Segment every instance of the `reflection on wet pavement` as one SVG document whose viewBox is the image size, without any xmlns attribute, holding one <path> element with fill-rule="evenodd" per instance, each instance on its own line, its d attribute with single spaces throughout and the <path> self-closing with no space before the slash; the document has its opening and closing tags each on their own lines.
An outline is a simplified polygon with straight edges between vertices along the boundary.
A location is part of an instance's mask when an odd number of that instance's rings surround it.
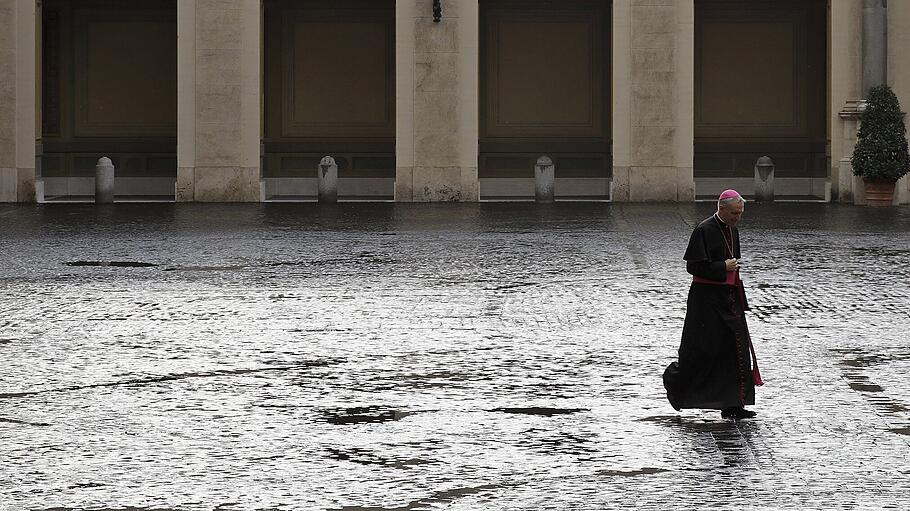
<svg viewBox="0 0 910 511">
<path fill-rule="evenodd" d="M 399 420 L 415 413 L 395 410 L 384 410 L 378 406 L 368 406 L 366 407 L 356 407 L 339 410 L 328 411 L 324 413 L 324 420 L 330 424 L 341 425 L 367 423 L 376 423 Z"/>
<path fill-rule="evenodd" d="M 503 204 L 447 205 L 346 204 L 322 208 L 311 205 L 115 205 L 0 206 L 0 446 L 0 511 L 373 510 L 685 509 L 702 508 L 826 509 L 910 507 L 910 347 L 905 336 L 910 327 L 910 209 L 882 211 L 831 205 L 749 204 L 742 228 L 752 332 L 767 384 L 757 392 L 756 421 L 722 421 L 717 412 L 673 411 L 665 399 L 659 376 L 678 348 L 688 281 L 680 257 L 692 226 L 712 211 L 710 205 Z"/>
</svg>

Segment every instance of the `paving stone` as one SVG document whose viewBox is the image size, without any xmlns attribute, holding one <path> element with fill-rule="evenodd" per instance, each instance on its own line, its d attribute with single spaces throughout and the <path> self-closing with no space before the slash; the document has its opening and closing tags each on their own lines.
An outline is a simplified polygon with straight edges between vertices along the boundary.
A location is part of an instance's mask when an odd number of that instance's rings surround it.
<svg viewBox="0 0 910 511">
<path fill-rule="evenodd" d="M 741 228 L 745 279 L 753 310 L 747 315 L 767 385 L 757 390 L 757 420 L 726 422 L 714 411 L 672 411 L 659 377 L 678 349 L 689 279 L 681 257 L 692 227 L 713 210 L 711 204 L 510 204 L 169 205 L 156 204 L 0 206 L 0 446 L 0 510 L 44 509 L 388 509 L 510 510 L 643 508 L 901 509 L 910 507 L 910 342 L 910 209 L 810 204 L 748 204 Z"/>
</svg>

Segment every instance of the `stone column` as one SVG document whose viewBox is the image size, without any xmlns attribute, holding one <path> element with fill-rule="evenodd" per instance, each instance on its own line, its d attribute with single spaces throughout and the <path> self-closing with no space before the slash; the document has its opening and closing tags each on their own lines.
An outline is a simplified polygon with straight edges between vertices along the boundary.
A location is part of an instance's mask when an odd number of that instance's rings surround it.
<svg viewBox="0 0 910 511">
<path fill-rule="evenodd" d="M 194 201 L 196 120 L 195 111 L 195 56 L 196 52 L 195 35 L 196 0 L 184 0 L 177 3 L 178 58 L 177 87 L 177 164 L 176 201 Z"/>
<path fill-rule="evenodd" d="M 614 162 L 613 201 L 694 201 L 693 152 L 694 122 L 694 1 L 614 0 L 613 5 L 613 40 L 614 104 L 613 114 Z"/>
<path fill-rule="evenodd" d="M 677 10 L 676 41 L 676 116 L 676 122 L 675 153 L 677 177 L 677 201 L 686 202 L 693 202 L 695 198 L 694 165 L 694 129 L 695 43 L 695 25 L 694 0 L 674 1 Z"/>
<path fill-rule="evenodd" d="M 830 79 L 831 171 L 832 200 L 839 202 L 852 203 L 856 200 L 862 200 L 862 186 L 854 186 L 857 179 L 853 176 L 851 160 L 856 141 L 859 115 L 858 109 L 858 100 L 862 98 L 862 3 L 858 1 L 832 2 L 830 9 Z M 854 193 L 858 189 L 860 194 L 857 198 Z"/>
<path fill-rule="evenodd" d="M 181 0 L 178 4 L 178 162 L 177 201 L 252 202 L 260 201 L 260 4 L 259 0 Z"/>
<path fill-rule="evenodd" d="M 631 142 L 631 56 L 631 0 L 614 0 L 612 18 L 612 88 L 613 92 L 612 117 L 612 144 L 613 174 L 611 186 L 611 200 L 618 202 L 630 201 L 630 196 Z"/>
<path fill-rule="evenodd" d="M 903 111 L 910 111 L 910 59 L 907 54 L 907 48 L 910 48 L 910 2 L 893 1 L 888 4 L 888 13 L 887 20 L 888 24 L 887 35 L 888 40 L 887 75 L 889 81 L 900 102 Z M 896 200 L 898 204 L 910 204 L 910 174 L 898 181 L 896 189 Z M 910 116 L 905 116 L 905 123 L 910 123 Z"/>
<path fill-rule="evenodd" d="M 475 2 L 443 0 L 441 22 L 433 22 L 432 0 L 397 0 L 396 6 L 396 166 L 395 201 L 477 201 L 479 197 L 477 168 L 478 149 L 479 4 Z"/>
<path fill-rule="evenodd" d="M 872 87 L 887 83 L 887 0 L 864 0 L 862 13 L 863 27 L 862 39 L 863 55 L 863 96 L 865 97 Z"/>
<path fill-rule="evenodd" d="M 35 163 L 36 119 L 36 5 L 34 0 L 0 0 L 0 202 L 34 202 L 36 181 Z"/>
</svg>

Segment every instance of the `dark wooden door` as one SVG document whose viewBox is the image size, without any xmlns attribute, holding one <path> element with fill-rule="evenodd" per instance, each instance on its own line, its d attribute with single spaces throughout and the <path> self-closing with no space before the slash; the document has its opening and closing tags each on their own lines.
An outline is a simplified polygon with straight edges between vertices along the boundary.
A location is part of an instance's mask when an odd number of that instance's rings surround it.
<svg viewBox="0 0 910 511">
<path fill-rule="evenodd" d="M 481 48 L 480 177 L 533 177 L 533 165 L 539 155 L 548 154 L 556 164 L 558 177 L 607 177 L 610 171 L 611 134 L 610 41 L 611 2 L 596 0 L 569 0 L 551 1 L 529 0 L 481 0 Z"/>
<path fill-rule="evenodd" d="M 109 156 L 115 165 L 118 177 L 176 177 L 177 87 L 177 53 L 176 4 L 175 0 L 137 0 L 129 2 L 106 0 L 47 0 L 43 3 L 42 30 L 42 176 L 47 177 L 70 177 L 93 176 L 97 159 L 103 155 Z"/>
<path fill-rule="evenodd" d="M 394 77 L 395 9 L 393 0 L 341 0 L 337 1 L 271 0 L 265 3 L 265 177 L 315 177 L 319 159 L 332 154 L 339 166 L 339 177 L 395 177 L 395 101 Z"/>
<path fill-rule="evenodd" d="M 827 9 L 825 0 L 697 0 L 696 4 L 695 51 L 695 177 L 752 177 L 755 160 L 762 155 L 771 155 L 776 165 L 775 174 L 780 177 L 823 177 L 827 175 L 826 150 L 826 43 Z"/>
</svg>

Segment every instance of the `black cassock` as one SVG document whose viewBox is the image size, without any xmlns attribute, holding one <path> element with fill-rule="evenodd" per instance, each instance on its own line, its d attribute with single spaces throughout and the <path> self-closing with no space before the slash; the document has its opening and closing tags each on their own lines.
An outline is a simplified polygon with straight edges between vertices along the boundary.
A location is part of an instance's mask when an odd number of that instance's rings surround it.
<svg viewBox="0 0 910 511">
<path fill-rule="evenodd" d="M 748 309 L 743 285 L 737 276 L 735 285 L 727 285 L 726 258 L 740 258 L 740 246 L 738 229 L 726 225 L 713 215 L 694 228 L 684 257 L 689 274 L 717 283 L 692 283 L 688 294 L 686 315 L 679 352 L 679 360 L 670 364 L 664 372 L 663 378 L 670 402 L 680 408 L 720 409 L 754 404 L 755 392 L 751 365 L 749 332 L 743 311 Z"/>
</svg>

